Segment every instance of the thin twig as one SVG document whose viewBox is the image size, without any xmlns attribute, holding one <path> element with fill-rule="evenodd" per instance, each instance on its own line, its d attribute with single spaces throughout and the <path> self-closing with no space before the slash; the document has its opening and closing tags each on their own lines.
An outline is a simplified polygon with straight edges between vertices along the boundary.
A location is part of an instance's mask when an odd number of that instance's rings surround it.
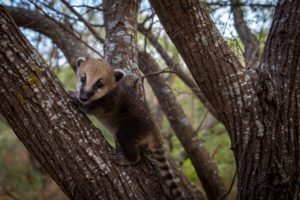
<svg viewBox="0 0 300 200">
<path fill-rule="evenodd" d="M 261 3 L 235 3 L 233 4 L 225 2 L 211 2 L 207 3 L 209 2 L 205 3 L 210 6 L 219 6 L 223 7 L 228 6 L 233 7 L 231 6 L 240 7 L 256 7 L 269 8 L 277 6 L 275 5 L 277 4 L 267 3 L 265 4 Z"/>
<path fill-rule="evenodd" d="M 57 14 L 63 16 L 65 18 L 71 19 L 75 21 L 79 20 L 78 19 L 69 15 L 58 10 L 44 2 L 45 1 L 36 0 L 36 2 L 37 2 L 48 8 L 53 11 Z M 59 18 L 61 18 L 60 16 Z"/>
<path fill-rule="evenodd" d="M 147 74 L 138 79 L 136 79 L 134 83 L 134 88 L 138 82 L 139 81 L 141 81 L 143 85 L 144 83 L 144 79 L 149 77 L 152 76 L 153 76 L 165 73 L 176 73 L 175 71 L 171 70 L 170 70 L 166 68 L 167 69 L 163 69 L 159 71 Z"/>
<path fill-rule="evenodd" d="M 227 26 L 231 18 L 232 11 L 230 11 L 228 18 L 223 29 L 222 37 L 223 36 L 224 37 L 225 32 L 227 28 Z"/>
<path fill-rule="evenodd" d="M 237 169 L 236 169 L 233 177 L 232 180 L 231 184 L 227 192 L 220 198 L 219 199 L 219 200 L 223 200 L 227 198 L 225 197 L 229 197 L 228 196 L 231 192 L 237 175 Z"/>
<path fill-rule="evenodd" d="M 85 8 L 94 9 L 95 9 L 99 11 L 104 11 L 104 9 L 102 7 L 102 3 L 97 6 L 82 5 L 72 5 L 72 7 L 84 8 L 83 7 Z"/>
<path fill-rule="evenodd" d="M 220 144 L 218 144 L 214 151 L 213 150 L 212 156 L 211 156 L 214 161 L 214 159 L 215 155 L 219 152 L 217 151 L 223 146 Z"/>
<path fill-rule="evenodd" d="M 142 20 L 144 21 L 140 23 L 144 26 L 146 22 L 150 20 L 151 18 L 153 24 L 153 18 L 155 15 L 155 13 L 151 13 L 151 15 L 146 16 L 144 20 Z"/>
<path fill-rule="evenodd" d="M 208 115 L 208 110 L 206 110 L 205 114 L 199 125 L 195 131 L 195 134 L 197 134 L 201 128 Z"/>
<path fill-rule="evenodd" d="M 176 72 L 167 68 L 165 69 L 163 69 L 159 71 L 147 74 L 141 77 L 141 81 L 142 80 L 151 76 L 153 76 L 165 73 L 174 73 Z"/>
<path fill-rule="evenodd" d="M 81 15 L 81 14 L 76 11 L 66 0 L 61 0 L 61 1 L 71 12 L 77 16 L 79 20 L 85 24 L 88 29 L 93 35 L 100 43 L 104 43 L 104 39 L 100 37 L 96 30 L 92 27 L 90 23 L 85 20 Z"/>
</svg>

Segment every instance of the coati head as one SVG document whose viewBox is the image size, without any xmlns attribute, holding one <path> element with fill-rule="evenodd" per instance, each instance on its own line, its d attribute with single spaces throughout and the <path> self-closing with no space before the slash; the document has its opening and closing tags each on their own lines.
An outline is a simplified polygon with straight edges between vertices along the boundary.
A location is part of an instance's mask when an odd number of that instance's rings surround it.
<svg viewBox="0 0 300 200">
<path fill-rule="evenodd" d="M 99 99 L 106 95 L 116 87 L 119 81 L 123 79 L 125 75 L 124 71 L 120 69 L 115 69 L 108 63 L 104 60 L 91 58 L 79 57 L 76 62 L 77 72 L 77 88 L 78 98 L 82 104 L 87 104 Z"/>
</svg>

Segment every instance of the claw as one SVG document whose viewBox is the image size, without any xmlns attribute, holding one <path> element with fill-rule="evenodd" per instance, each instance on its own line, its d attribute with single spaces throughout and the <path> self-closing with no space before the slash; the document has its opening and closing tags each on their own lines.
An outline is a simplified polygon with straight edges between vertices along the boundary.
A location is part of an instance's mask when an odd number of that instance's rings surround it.
<svg viewBox="0 0 300 200">
<path fill-rule="evenodd" d="M 109 155 L 111 161 L 118 165 L 123 166 L 129 166 L 137 164 L 139 162 L 132 162 L 126 159 L 124 155 L 120 153 L 114 152 L 115 153 L 111 153 L 110 156 Z"/>
</svg>

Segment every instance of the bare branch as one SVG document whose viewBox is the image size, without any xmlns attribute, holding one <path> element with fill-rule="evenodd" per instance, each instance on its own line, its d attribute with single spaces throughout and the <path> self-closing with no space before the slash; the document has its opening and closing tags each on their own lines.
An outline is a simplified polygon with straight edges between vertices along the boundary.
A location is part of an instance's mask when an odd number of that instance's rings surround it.
<svg viewBox="0 0 300 200">
<path fill-rule="evenodd" d="M 257 67 L 259 63 L 260 60 L 259 43 L 258 39 L 256 37 L 251 31 L 244 19 L 244 14 L 242 8 L 238 6 L 234 6 L 235 4 L 239 4 L 241 0 L 230 0 L 232 5 L 231 9 L 232 9 L 233 14 L 234 18 L 234 25 L 244 45 L 245 52 L 244 54 L 246 66 Z"/>
<path fill-rule="evenodd" d="M 231 6 L 238 7 L 259 7 L 268 9 L 269 8 L 273 8 L 277 5 L 273 3 L 250 3 L 236 2 L 232 3 L 234 2 L 229 3 L 227 2 L 218 1 L 220 2 L 207 2 L 205 3 L 209 6 L 218 6 L 222 7 L 227 6 L 233 7 Z"/>
<path fill-rule="evenodd" d="M 221 36 L 215 25 L 212 21 L 206 9 L 203 1 L 195 1 L 189 0 L 185 1 L 175 0 L 164 0 L 160 1 L 156 0 L 151 0 L 151 3 L 167 33 L 186 63 L 198 85 L 207 100 L 213 106 L 217 113 L 218 119 L 224 122 L 231 118 L 227 115 L 233 115 L 232 109 L 234 109 L 238 106 L 235 101 L 232 106 L 225 106 L 225 102 L 233 102 L 230 100 L 236 98 L 230 90 L 233 83 L 237 81 L 237 73 L 242 67 L 240 63 Z M 224 108 L 229 108 L 231 112 L 225 112 Z"/>
<path fill-rule="evenodd" d="M 142 84 L 144 84 L 144 79 L 149 77 L 152 76 L 153 76 L 165 73 L 174 73 L 176 72 L 171 70 L 165 69 L 161 69 L 163 70 L 160 70 L 156 72 L 149 73 L 142 76 L 140 80 L 141 80 Z M 139 81 L 138 79 L 135 83 L 135 85 L 137 81 Z"/>
<path fill-rule="evenodd" d="M 145 35 L 145 37 L 149 40 L 152 45 L 157 51 L 161 56 L 167 65 L 169 69 L 174 70 L 176 73 L 183 81 L 187 86 L 191 88 L 191 89 L 196 95 L 199 99 L 208 109 L 217 119 L 218 117 L 217 113 L 215 110 L 206 99 L 201 91 L 192 78 L 189 77 L 182 69 L 182 67 L 175 63 L 173 60 L 165 50 L 162 45 L 158 42 L 158 38 L 153 35 L 153 33 L 151 33 L 151 29 L 146 29 L 143 24 L 138 24 L 138 29 L 141 33 Z"/>
<path fill-rule="evenodd" d="M 5 7 L 5 8 L 13 18 L 17 25 L 23 27 L 32 29 L 45 35 L 52 39 L 57 46 L 61 49 L 65 56 L 68 61 L 75 70 L 76 58 L 82 56 L 87 56 L 87 48 L 83 45 L 85 41 L 83 41 L 71 31 L 67 30 L 64 25 L 51 18 L 50 16 L 45 16 L 38 12 L 31 11 L 26 9 L 13 7 Z M 64 35 L 68 35 L 68 37 L 64 37 Z"/>
<path fill-rule="evenodd" d="M 234 185 L 235 180 L 237 175 L 237 171 L 235 170 L 231 183 L 229 188 L 225 195 L 220 198 L 220 200 L 224 200 L 228 197 L 232 190 Z"/>
</svg>

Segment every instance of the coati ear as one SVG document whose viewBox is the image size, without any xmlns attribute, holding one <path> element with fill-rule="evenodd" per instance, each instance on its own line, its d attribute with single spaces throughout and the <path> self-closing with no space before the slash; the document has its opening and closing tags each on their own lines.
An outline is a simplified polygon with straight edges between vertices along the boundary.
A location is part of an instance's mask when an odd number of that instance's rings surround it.
<svg viewBox="0 0 300 200">
<path fill-rule="evenodd" d="M 78 57 L 76 61 L 76 69 L 78 69 L 83 62 L 87 60 L 86 59 L 85 57 Z"/>
<path fill-rule="evenodd" d="M 114 69 L 115 79 L 116 77 L 116 82 L 120 81 L 121 80 L 125 77 L 125 72 L 123 70 L 119 69 Z"/>
</svg>

